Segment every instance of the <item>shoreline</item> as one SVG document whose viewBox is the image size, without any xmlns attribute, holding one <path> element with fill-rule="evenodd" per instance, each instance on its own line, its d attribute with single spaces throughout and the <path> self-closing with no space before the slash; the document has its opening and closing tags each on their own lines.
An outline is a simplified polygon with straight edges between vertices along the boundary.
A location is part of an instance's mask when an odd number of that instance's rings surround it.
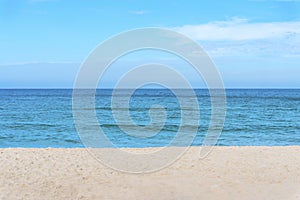
<svg viewBox="0 0 300 200">
<path fill-rule="evenodd" d="M 156 172 L 143 174 L 130 174 L 116 171 L 103 165 L 98 161 L 84 148 L 0 148 L 0 199 L 130 199 L 258 199 L 300 199 L 300 146 L 215 146 L 210 154 L 203 159 L 199 159 L 199 153 L 201 146 L 197 147 L 193 146 L 178 160 L 170 166 Z M 126 148 L 126 150 L 146 152 L 160 148 Z"/>
</svg>

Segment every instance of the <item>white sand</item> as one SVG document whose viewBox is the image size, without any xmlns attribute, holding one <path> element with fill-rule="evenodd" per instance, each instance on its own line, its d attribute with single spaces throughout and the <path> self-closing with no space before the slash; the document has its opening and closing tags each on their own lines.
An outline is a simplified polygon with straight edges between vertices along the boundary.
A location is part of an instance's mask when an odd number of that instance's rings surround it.
<svg viewBox="0 0 300 200">
<path fill-rule="evenodd" d="M 84 149 L 0 149 L 0 199 L 209 199 L 253 199 L 257 200 L 264 199 L 300 199 L 300 147 L 216 147 L 210 155 L 202 160 L 198 160 L 199 148 L 193 147 L 179 160 L 171 166 L 155 173 L 137 175 L 118 172 L 103 166 Z"/>
</svg>

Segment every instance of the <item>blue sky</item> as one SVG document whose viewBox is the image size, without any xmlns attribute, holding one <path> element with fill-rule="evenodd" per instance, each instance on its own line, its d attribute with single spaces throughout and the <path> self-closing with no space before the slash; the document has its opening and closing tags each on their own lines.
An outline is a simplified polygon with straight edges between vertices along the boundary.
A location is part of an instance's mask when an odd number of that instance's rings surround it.
<svg viewBox="0 0 300 200">
<path fill-rule="evenodd" d="M 149 27 L 157 27 L 168 28 L 183 33 L 195 40 L 206 50 L 213 60 L 221 73 L 226 87 L 261 87 L 300 88 L 300 20 L 300 0 L 251 0 L 225 1 L 209 0 L 182 1 L 170 0 L 160 1 L 156 0 L 150 1 L 143 0 L 101 1 L 92 0 L 80 1 L 58 0 L 0 0 L 0 88 L 71 88 L 81 62 L 87 57 L 90 51 L 107 38 L 124 31 L 136 28 Z M 158 61 L 162 56 L 156 57 L 152 54 L 151 58 L 138 56 L 139 63 L 154 60 Z M 180 69 L 181 62 L 175 59 L 169 62 Z M 192 84 L 197 87 L 197 81 L 190 73 Z M 107 81 L 107 87 L 111 86 L 109 75 Z M 128 59 L 134 59 L 133 55 Z"/>
</svg>

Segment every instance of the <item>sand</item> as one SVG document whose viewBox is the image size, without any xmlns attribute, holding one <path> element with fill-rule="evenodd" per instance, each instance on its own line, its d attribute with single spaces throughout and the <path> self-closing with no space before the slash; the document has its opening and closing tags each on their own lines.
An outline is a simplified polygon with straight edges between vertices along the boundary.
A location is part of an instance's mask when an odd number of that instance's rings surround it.
<svg viewBox="0 0 300 200">
<path fill-rule="evenodd" d="M 300 199 L 300 147 L 217 147 L 204 159 L 199 159 L 199 147 L 193 147 L 179 160 L 172 165 L 155 173 L 141 174 L 131 174 L 119 172 L 102 165 L 85 149 L 0 149 L 0 199 L 209 199 L 256 199 Z"/>
</svg>

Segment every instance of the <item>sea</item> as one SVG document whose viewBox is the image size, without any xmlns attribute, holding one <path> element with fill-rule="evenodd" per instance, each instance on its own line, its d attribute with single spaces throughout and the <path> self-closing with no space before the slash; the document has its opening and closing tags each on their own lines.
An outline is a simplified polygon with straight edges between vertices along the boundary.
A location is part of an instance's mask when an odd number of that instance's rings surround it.
<svg viewBox="0 0 300 200">
<path fill-rule="evenodd" d="M 0 89 L 0 148 L 45 148 L 49 147 L 58 148 L 85 148 L 75 127 L 72 107 L 72 89 Z M 300 89 L 226 89 L 226 116 L 224 126 L 220 136 L 217 141 L 216 146 L 281 146 L 300 145 Z M 191 146 L 201 146 L 207 133 L 211 118 L 211 99 L 208 89 L 194 89 L 199 106 L 196 108 L 192 106 L 184 109 L 200 109 L 199 123 L 182 124 L 181 115 L 181 109 L 178 98 L 187 102 L 191 97 L 182 90 L 179 98 L 169 89 L 138 89 L 132 95 L 128 104 L 122 104 L 114 110 L 114 114 L 124 111 L 129 111 L 133 124 L 125 124 L 127 130 L 135 131 L 136 126 L 145 127 L 151 123 L 151 116 L 148 110 L 154 105 L 159 105 L 165 109 L 166 117 L 163 127 L 156 134 L 149 137 L 138 137 L 125 133 L 120 127 L 114 118 L 111 107 L 113 89 L 97 89 L 95 97 L 95 112 L 101 129 L 109 140 L 117 147 L 135 147 L 135 148 L 168 146 L 181 126 L 185 126 L 185 130 L 196 130 L 195 135 L 192 141 Z M 89 125 L 85 126 L 88 132 Z"/>
</svg>

